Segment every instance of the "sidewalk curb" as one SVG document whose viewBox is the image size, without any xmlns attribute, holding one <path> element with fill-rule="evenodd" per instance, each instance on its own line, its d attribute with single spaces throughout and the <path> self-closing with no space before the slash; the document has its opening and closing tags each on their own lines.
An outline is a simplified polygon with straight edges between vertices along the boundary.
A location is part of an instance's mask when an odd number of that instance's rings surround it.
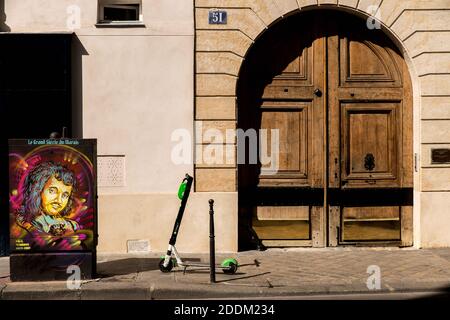
<svg viewBox="0 0 450 320">
<path fill-rule="evenodd" d="M 450 297 L 450 248 L 442 251 L 413 251 L 407 254 L 392 254 L 390 250 L 377 253 L 355 251 L 332 253 L 282 254 L 268 254 L 261 256 L 256 251 L 242 258 L 242 272 L 233 276 L 217 274 L 217 282 L 213 284 L 209 283 L 209 272 L 202 270 L 175 270 L 170 273 L 161 273 L 156 263 L 160 260 L 152 257 L 135 258 L 131 256 L 113 255 L 103 257 L 99 263 L 99 272 L 96 279 L 82 281 L 79 289 L 69 290 L 66 281 L 38 282 L 10 282 L 8 259 L 0 259 L 3 277 L 0 282 L 0 300 L 12 300 L 16 299 L 29 300 L 38 299 L 105 300 L 214 299 L 283 299 L 319 296 L 336 296 L 355 295 L 360 296 L 381 294 L 387 296 L 391 293 L 430 293 L 439 297 L 444 296 Z M 367 267 L 377 261 L 383 269 L 379 290 L 369 290 L 367 286 L 368 276 Z M 289 264 L 282 263 L 290 258 L 293 262 Z M 258 264 L 251 264 L 258 259 Z M 372 285 L 379 284 L 371 281 Z"/>
<path fill-rule="evenodd" d="M 133 283 L 98 283 L 75 290 L 68 290 L 64 283 L 26 284 L 22 283 L 10 284 L 3 288 L 0 300 L 45 300 L 49 299 L 56 300 L 148 300 L 171 299 L 212 299 L 235 298 L 241 297 L 262 299 L 266 298 L 298 296 L 333 295 L 366 294 L 422 292 L 429 292 L 439 294 L 448 293 L 449 283 L 424 283 L 407 286 L 400 283 L 395 285 L 391 284 L 392 289 L 384 288 L 377 290 L 359 289 L 343 285 L 315 286 L 311 285 L 302 287 L 258 288 L 239 288 L 235 286 L 228 288 L 221 286 L 192 284 L 188 285 L 172 284 L 174 285 L 161 286 L 156 283 L 145 285 Z"/>
</svg>

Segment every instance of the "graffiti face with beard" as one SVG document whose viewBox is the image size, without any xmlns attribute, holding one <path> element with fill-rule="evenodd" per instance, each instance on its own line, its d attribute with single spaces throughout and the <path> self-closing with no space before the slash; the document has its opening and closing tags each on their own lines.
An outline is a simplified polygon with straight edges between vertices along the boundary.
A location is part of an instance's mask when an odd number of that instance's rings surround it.
<svg viewBox="0 0 450 320">
<path fill-rule="evenodd" d="M 74 173 L 65 167 L 61 165 L 48 161 L 40 164 L 33 169 L 26 178 L 23 191 L 24 197 L 17 219 L 17 223 L 28 230 L 36 230 L 50 234 L 54 236 L 61 236 L 69 232 L 74 232 L 79 229 L 78 223 L 64 217 L 71 211 L 73 202 L 73 194 L 76 188 L 76 181 Z"/>
</svg>

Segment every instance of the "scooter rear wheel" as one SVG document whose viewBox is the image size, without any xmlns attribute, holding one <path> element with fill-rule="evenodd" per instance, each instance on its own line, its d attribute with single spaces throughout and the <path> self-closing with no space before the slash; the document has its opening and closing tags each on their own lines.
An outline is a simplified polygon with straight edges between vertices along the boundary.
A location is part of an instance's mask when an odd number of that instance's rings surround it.
<svg viewBox="0 0 450 320">
<path fill-rule="evenodd" d="M 172 259 L 170 259 L 168 264 L 166 268 L 164 265 L 164 260 L 166 259 L 161 259 L 159 263 L 159 268 L 161 272 L 166 273 L 170 272 L 173 268 L 173 264 Z"/>
<path fill-rule="evenodd" d="M 237 264 L 233 263 L 229 263 L 228 268 L 224 268 L 223 271 L 226 274 L 235 274 L 237 270 L 238 267 Z"/>
</svg>

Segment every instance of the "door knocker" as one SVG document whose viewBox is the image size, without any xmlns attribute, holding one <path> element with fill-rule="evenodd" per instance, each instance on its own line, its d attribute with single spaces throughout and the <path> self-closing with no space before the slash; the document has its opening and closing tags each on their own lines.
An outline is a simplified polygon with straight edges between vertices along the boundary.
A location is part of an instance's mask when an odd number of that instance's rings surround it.
<svg viewBox="0 0 450 320">
<path fill-rule="evenodd" d="M 375 168 L 375 159 L 373 155 L 374 154 L 369 153 L 367 154 L 366 155 L 364 161 L 364 166 L 366 170 L 371 171 Z"/>
</svg>

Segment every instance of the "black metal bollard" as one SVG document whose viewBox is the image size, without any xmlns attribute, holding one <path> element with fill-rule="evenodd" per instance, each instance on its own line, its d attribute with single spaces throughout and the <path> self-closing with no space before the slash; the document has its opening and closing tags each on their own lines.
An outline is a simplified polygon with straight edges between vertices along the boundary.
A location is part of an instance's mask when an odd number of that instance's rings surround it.
<svg viewBox="0 0 450 320">
<path fill-rule="evenodd" d="M 214 208 L 213 210 L 214 200 L 210 198 L 209 202 L 210 210 L 209 209 L 210 219 L 210 283 L 214 283 L 216 282 L 215 263 L 215 245 L 214 224 Z"/>
</svg>

